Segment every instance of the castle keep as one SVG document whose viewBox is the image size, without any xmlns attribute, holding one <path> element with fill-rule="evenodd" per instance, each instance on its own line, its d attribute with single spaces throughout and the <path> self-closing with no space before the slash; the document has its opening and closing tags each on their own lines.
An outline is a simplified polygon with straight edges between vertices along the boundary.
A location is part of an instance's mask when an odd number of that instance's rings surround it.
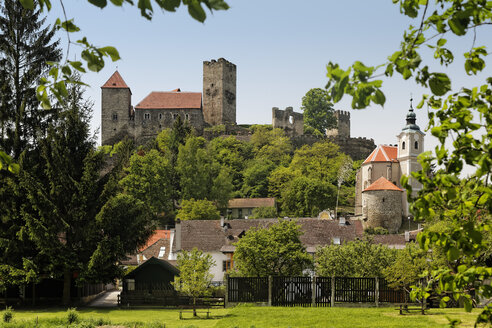
<svg viewBox="0 0 492 328">
<path fill-rule="evenodd" d="M 174 122 L 179 116 L 183 122 L 187 122 L 201 134 L 205 126 L 221 125 L 236 125 L 236 66 L 221 57 L 219 60 L 203 61 L 203 94 L 199 92 L 183 92 L 179 89 L 165 92 L 152 92 L 134 107 L 132 105 L 131 90 L 117 70 L 101 88 L 102 92 L 101 125 L 102 145 L 112 144 L 127 136 L 131 137 L 140 142 L 154 137 L 165 128 L 171 128 Z"/>
</svg>

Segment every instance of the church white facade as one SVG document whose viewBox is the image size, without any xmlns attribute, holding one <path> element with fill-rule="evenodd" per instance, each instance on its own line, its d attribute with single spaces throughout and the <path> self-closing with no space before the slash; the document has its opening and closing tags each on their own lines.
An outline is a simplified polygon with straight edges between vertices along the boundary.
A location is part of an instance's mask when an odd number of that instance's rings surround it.
<svg viewBox="0 0 492 328">
<path fill-rule="evenodd" d="M 411 105 L 406 118 L 406 124 L 397 136 L 399 144 L 393 145 L 379 145 L 366 159 L 357 173 L 356 188 L 355 214 L 363 220 L 366 228 L 370 227 L 381 226 L 395 233 L 401 225 L 401 219 L 410 215 L 406 192 L 399 183 L 402 175 L 410 176 L 410 172 L 419 171 L 421 167 L 417 160 L 418 155 L 424 151 L 424 134 L 416 123 L 416 115 Z M 421 189 L 421 185 L 413 179 L 409 179 L 414 194 Z"/>
</svg>

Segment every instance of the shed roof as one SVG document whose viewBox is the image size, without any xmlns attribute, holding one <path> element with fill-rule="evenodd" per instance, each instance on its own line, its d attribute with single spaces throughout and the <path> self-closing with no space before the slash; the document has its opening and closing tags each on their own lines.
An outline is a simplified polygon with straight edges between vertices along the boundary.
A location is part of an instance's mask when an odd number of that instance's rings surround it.
<svg viewBox="0 0 492 328">
<path fill-rule="evenodd" d="M 248 208 L 269 207 L 274 207 L 275 205 L 275 198 L 235 198 L 228 201 L 228 208 Z"/>
<path fill-rule="evenodd" d="M 101 88 L 124 88 L 129 89 L 129 88 L 118 71 L 115 71 L 113 74 Z"/>
<path fill-rule="evenodd" d="M 135 109 L 202 109 L 202 94 L 199 92 L 182 92 L 177 89 L 176 90 L 167 92 L 153 91 L 147 96 L 139 103 L 135 107 Z"/>
<path fill-rule="evenodd" d="M 134 278 L 138 272 L 144 270 L 150 265 L 156 265 L 160 266 L 174 275 L 179 275 L 180 271 L 174 266 L 165 260 L 158 259 L 154 257 L 152 257 L 140 265 L 134 270 L 127 274 L 124 278 Z"/>
<path fill-rule="evenodd" d="M 374 149 L 372 153 L 367 157 L 363 164 L 365 164 L 373 162 L 397 162 L 398 150 L 399 149 L 395 146 L 385 145 L 378 145 L 376 149 Z"/>
<path fill-rule="evenodd" d="M 381 177 L 378 179 L 373 183 L 365 189 L 364 188 L 363 192 L 367 191 L 376 190 L 387 190 L 404 191 L 398 187 L 384 177 Z"/>
</svg>

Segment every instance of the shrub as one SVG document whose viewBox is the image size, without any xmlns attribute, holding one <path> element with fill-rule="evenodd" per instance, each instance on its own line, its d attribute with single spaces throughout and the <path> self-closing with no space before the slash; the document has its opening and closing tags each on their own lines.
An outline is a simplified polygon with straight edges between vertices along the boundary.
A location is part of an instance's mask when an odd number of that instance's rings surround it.
<svg viewBox="0 0 492 328">
<path fill-rule="evenodd" d="M 259 218 L 277 218 L 278 216 L 277 210 L 276 207 L 257 207 L 259 208 L 254 208 L 252 214 L 252 218 L 256 219 Z"/>
<path fill-rule="evenodd" d="M 364 231 L 365 234 L 372 235 L 385 235 L 389 234 L 388 230 L 382 227 L 375 227 L 373 228 L 369 228 Z"/>
<path fill-rule="evenodd" d="M 13 307 L 6 307 L 6 308 L 3 312 L 2 316 L 3 318 L 3 322 L 8 323 L 12 321 L 14 312 L 12 308 Z"/>
<path fill-rule="evenodd" d="M 67 310 L 67 321 L 69 324 L 76 323 L 79 321 L 79 315 L 76 309 L 77 308 L 70 308 L 68 309 Z"/>
</svg>

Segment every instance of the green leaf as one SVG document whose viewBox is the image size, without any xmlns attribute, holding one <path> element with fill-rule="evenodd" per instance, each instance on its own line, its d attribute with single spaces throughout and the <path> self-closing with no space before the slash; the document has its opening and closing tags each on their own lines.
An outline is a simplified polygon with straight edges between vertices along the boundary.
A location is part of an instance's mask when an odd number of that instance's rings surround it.
<svg viewBox="0 0 492 328">
<path fill-rule="evenodd" d="M 107 3 L 107 0 L 88 0 L 89 2 L 90 3 L 100 8 L 102 8 L 106 7 Z"/>
<path fill-rule="evenodd" d="M 447 257 L 449 261 L 454 261 L 458 259 L 459 255 L 459 251 L 456 247 L 452 246 L 454 247 L 449 248 L 447 252 Z"/>
<path fill-rule="evenodd" d="M 117 50 L 117 49 L 111 46 L 108 46 L 100 48 L 98 50 L 110 56 L 112 60 L 112 61 L 116 61 L 120 59 L 121 59 Z"/>
<path fill-rule="evenodd" d="M 69 61 L 69 64 L 75 69 L 80 72 L 85 73 L 86 71 L 83 66 L 83 64 L 79 61 Z"/>
<path fill-rule="evenodd" d="M 379 105 L 383 106 L 385 102 L 386 99 L 384 94 L 383 93 L 380 89 L 377 89 L 374 96 L 374 102 Z"/>
<path fill-rule="evenodd" d="M 173 12 L 177 11 L 175 10 L 180 6 L 181 2 L 181 0 L 158 0 L 160 1 L 156 1 L 160 7 L 167 11 Z"/>
<path fill-rule="evenodd" d="M 73 23 L 73 18 L 72 20 L 68 20 L 61 23 L 61 27 L 68 32 L 73 33 L 71 32 L 76 32 L 80 31 L 80 28 Z"/>
<path fill-rule="evenodd" d="M 32 0 L 19 0 L 19 1 L 21 4 L 25 9 L 34 10 L 34 1 Z"/>
<path fill-rule="evenodd" d="M 447 40 L 443 38 L 439 39 L 437 42 L 437 46 L 441 47 L 445 45 L 447 41 Z"/>
<path fill-rule="evenodd" d="M 191 0 L 189 4 L 188 5 L 188 11 L 189 13 L 192 17 L 200 22 L 204 22 L 206 18 L 206 14 L 199 1 L 197 0 Z"/>
<path fill-rule="evenodd" d="M 141 11 L 141 15 L 146 18 L 150 20 L 152 19 L 153 9 L 150 0 L 139 0 L 138 3 L 138 7 Z"/>
<path fill-rule="evenodd" d="M 460 35 L 461 36 L 465 34 L 466 34 L 466 28 L 468 24 L 466 20 L 463 20 L 456 17 L 454 17 L 448 20 L 448 24 L 451 29 L 456 35 Z M 463 25 L 463 23 L 466 23 L 466 25 Z"/>
<path fill-rule="evenodd" d="M 451 90 L 451 82 L 449 78 L 446 74 L 442 73 L 431 73 L 430 76 L 428 83 L 431 90 L 434 95 L 438 96 L 442 96 Z"/>
</svg>

